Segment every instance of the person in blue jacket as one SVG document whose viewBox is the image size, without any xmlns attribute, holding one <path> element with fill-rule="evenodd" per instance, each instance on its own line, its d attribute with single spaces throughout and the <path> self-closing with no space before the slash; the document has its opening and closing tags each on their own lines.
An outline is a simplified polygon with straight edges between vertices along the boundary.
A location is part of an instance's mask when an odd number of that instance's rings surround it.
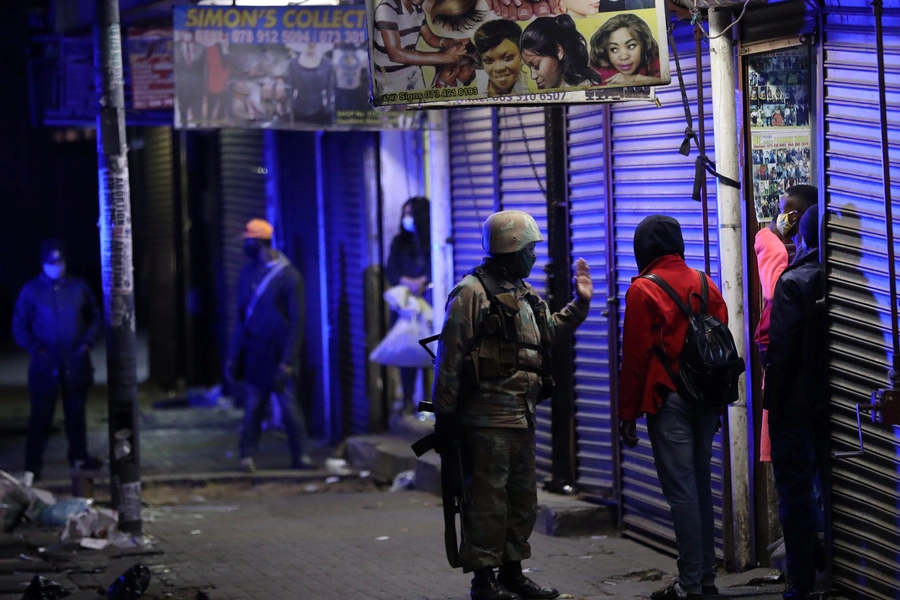
<svg viewBox="0 0 900 600">
<path fill-rule="evenodd" d="M 302 277 L 283 254 L 272 248 L 273 226 L 262 219 L 253 219 L 247 224 L 243 237 L 244 251 L 249 261 L 241 272 L 237 291 L 238 317 L 232 336 L 225 372 L 229 381 L 242 381 L 246 386 L 247 398 L 240 442 L 241 469 L 254 473 L 256 467 L 253 457 L 259 442 L 263 417 L 270 397 L 275 396 L 281 409 L 292 460 L 292 469 L 306 469 L 314 467 L 311 460 L 304 452 L 306 441 L 305 418 L 296 398 L 295 381 L 304 334 L 305 295 Z"/>
<path fill-rule="evenodd" d="M 31 357 L 28 376 L 31 408 L 27 435 L 25 466 L 27 479 L 40 479 L 43 463 L 43 456 L 49 437 L 59 394 L 62 389 L 66 433 L 69 445 L 68 454 L 69 466 L 93 469 L 101 467 L 100 461 L 89 456 L 87 445 L 86 405 L 89 389 L 93 382 L 93 368 L 89 352 L 96 343 L 102 329 L 101 315 L 96 301 L 88 285 L 82 279 L 66 274 L 65 248 L 60 240 L 48 240 L 41 245 L 42 274 L 26 283 L 19 295 L 13 316 L 13 332 L 17 343 L 28 351 Z"/>
</svg>

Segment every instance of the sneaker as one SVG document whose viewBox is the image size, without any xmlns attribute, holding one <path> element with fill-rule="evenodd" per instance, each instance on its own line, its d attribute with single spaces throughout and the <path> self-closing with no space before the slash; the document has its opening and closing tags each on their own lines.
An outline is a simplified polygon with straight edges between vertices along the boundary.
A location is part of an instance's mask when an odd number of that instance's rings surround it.
<svg viewBox="0 0 900 600">
<path fill-rule="evenodd" d="M 675 600 L 698 599 L 702 598 L 702 594 L 694 593 L 689 593 L 683 590 L 679 583 L 675 582 L 666 587 L 651 594 L 651 600 Z"/>
<path fill-rule="evenodd" d="M 251 457 L 246 457 L 241 459 L 240 464 L 240 469 L 247 473 L 254 473 L 257 471 L 254 459 Z"/>
<path fill-rule="evenodd" d="M 702 594 L 704 597 L 709 596 L 715 596 L 719 594 L 719 590 L 715 584 L 704 584 L 702 587 Z"/>
</svg>

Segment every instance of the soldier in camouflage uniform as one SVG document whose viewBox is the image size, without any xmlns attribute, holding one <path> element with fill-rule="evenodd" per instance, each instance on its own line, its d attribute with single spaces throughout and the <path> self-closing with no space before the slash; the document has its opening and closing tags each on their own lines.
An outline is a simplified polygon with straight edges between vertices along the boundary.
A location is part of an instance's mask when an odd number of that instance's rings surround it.
<svg viewBox="0 0 900 600">
<path fill-rule="evenodd" d="M 437 370 L 433 392 L 438 443 L 461 436 L 467 464 L 466 492 L 469 502 L 464 513 L 467 542 L 461 553 L 464 572 L 474 572 L 471 594 L 474 600 L 552 599 L 560 595 L 556 589 L 540 587 L 522 574 L 521 561 L 531 556 L 528 540 L 536 520 L 537 503 L 535 461 L 535 405 L 549 395 L 549 345 L 575 330 L 586 319 L 593 290 L 588 265 L 579 258 L 576 268 L 577 298 L 558 313 L 553 315 L 531 286 L 522 280 L 529 276 L 536 259 L 535 244 L 544 240 L 533 218 L 525 212 L 503 211 L 490 216 L 484 224 L 483 245 L 488 254 L 481 266 L 465 277 L 449 296 L 436 362 Z M 493 571 L 499 566 L 499 578 Z"/>
</svg>

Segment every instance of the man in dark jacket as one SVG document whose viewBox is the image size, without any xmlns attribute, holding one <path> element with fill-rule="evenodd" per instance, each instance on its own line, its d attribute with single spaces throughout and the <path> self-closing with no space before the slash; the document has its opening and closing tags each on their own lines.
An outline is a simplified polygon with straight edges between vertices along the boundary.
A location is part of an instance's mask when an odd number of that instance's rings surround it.
<svg viewBox="0 0 900 600">
<path fill-rule="evenodd" d="M 238 317 L 232 337 L 226 369 L 226 377 L 244 382 L 248 391 L 240 443 L 241 467 L 248 472 L 256 471 L 253 455 L 258 445 L 264 415 L 270 396 L 275 395 L 281 409 L 292 459 L 292 468 L 311 468 L 312 462 L 304 452 L 306 441 L 306 428 L 304 415 L 296 400 L 294 383 L 304 336 L 305 299 L 302 277 L 284 255 L 272 248 L 272 226 L 264 220 L 254 219 L 247 224 L 244 235 L 244 251 L 250 261 L 241 273 L 237 292 L 238 302 Z"/>
<path fill-rule="evenodd" d="M 636 418 L 647 415 L 647 427 L 660 484 L 672 513 L 678 551 L 678 581 L 652 594 L 653 600 L 677 600 L 715 594 L 716 564 L 711 476 L 712 443 L 719 424 L 719 414 L 712 408 L 699 405 L 681 397 L 655 349 L 664 352 L 674 372 L 678 372 L 689 321 L 668 294 L 659 285 L 641 276 L 653 273 L 662 278 L 696 311 L 700 309 L 701 276 L 708 279 L 708 314 L 727 324 L 727 310 L 723 297 L 711 279 L 688 267 L 684 259 L 684 243 L 680 224 L 669 216 L 655 215 L 645 218 L 635 231 L 634 250 L 640 277 L 634 278 L 627 293 L 623 340 L 623 357 L 619 387 L 619 415 L 623 442 L 630 447 L 637 446 Z"/>
<path fill-rule="evenodd" d="M 28 351 L 31 357 L 28 380 L 31 399 L 31 408 L 26 445 L 26 477 L 39 480 L 43 465 L 43 454 L 50 434 L 59 392 L 62 387 L 66 430 L 69 446 L 68 459 L 71 466 L 98 468 L 101 462 L 88 456 L 86 425 L 86 405 L 88 390 L 93 381 L 93 370 L 89 351 L 94 347 L 102 327 L 100 311 L 91 291 L 83 280 L 66 274 L 65 251 L 62 242 L 50 239 L 41 245 L 42 274 L 25 284 L 16 303 L 13 321 L 13 332 L 17 343 Z"/>
<path fill-rule="evenodd" d="M 799 235 L 794 238 L 797 250 L 793 263 L 784 272 L 777 283 L 772 304 L 768 364 L 765 374 L 764 406 L 768 411 L 774 473 L 779 497 L 779 512 L 784 534 L 789 583 L 784 594 L 785 599 L 806 599 L 814 589 L 817 557 L 821 560 L 822 553 L 817 544 L 815 481 L 817 471 L 827 457 L 827 410 L 828 398 L 825 378 L 821 374 L 826 358 L 824 309 L 816 303 L 825 296 L 825 276 L 818 250 L 818 207 L 813 206 L 800 218 Z"/>
</svg>

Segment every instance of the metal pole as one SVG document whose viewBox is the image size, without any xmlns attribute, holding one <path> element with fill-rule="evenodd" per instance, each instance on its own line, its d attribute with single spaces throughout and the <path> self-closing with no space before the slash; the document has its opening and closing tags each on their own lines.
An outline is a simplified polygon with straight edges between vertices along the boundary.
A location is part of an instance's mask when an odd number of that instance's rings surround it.
<svg viewBox="0 0 900 600">
<path fill-rule="evenodd" d="M 720 35 L 731 23 L 731 12 L 710 8 L 709 17 L 711 42 L 710 47 L 711 75 L 717 171 L 730 178 L 740 180 L 738 142 L 733 42 L 730 34 Z M 728 308 L 729 328 L 738 344 L 743 345 L 747 356 L 748 341 L 745 335 L 744 312 L 744 271 L 741 190 L 724 185 L 719 180 L 717 190 L 721 279 L 723 295 Z M 752 554 L 752 541 L 750 503 L 750 468 L 746 380 L 742 375 L 738 401 L 729 407 L 728 414 L 734 536 L 736 568 L 743 569 L 749 566 Z"/>
<path fill-rule="evenodd" d="M 429 197 L 431 205 L 431 236 L 433 320 L 434 333 L 439 334 L 443 325 L 446 299 L 454 286 L 451 194 L 449 111 L 429 110 L 427 114 L 428 120 L 428 129 L 425 134 L 427 151 L 426 169 L 427 177 L 426 193 Z"/>
<path fill-rule="evenodd" d="M 96 0 L 97 17 L 94 34 L 95 54 L 95 81 L 99 105 L 97 120 L 97 136 L 102 277 L 107 333 L 108 399 L 112 502 L 119 515 L 119 529 L 129 533 L 140 533 L 142 528 L 138 422 L 135 317 L 133 286 L 132 230 L 124 105 L 123 70 L 118 0 Z"/>
<path fill-rule="evenodd" d="M 889 278 L 889 297 L 891 305 L 891 330 L 893 346 L 892 352 L 893 356 L 892 370 L 889 376 L 891 386 L 894 386 L 900 373 L 900 328 L 898 328 L 898 303 L 896 277 L 896 264 L 894 248 L 893 213 L 892 201 L 886 94 L 883 30 L 883 0 L 873 0 L 876 30 L 876 50 L 880 119 L 883 181 Z"/>
<path fill-rule="evenodd" d="M 553 312 L 561 310 L 572 297 L 572 259 L 570 250 L 567 158 L 565 150 L 566 138 L 566 112 L 563 106 L 552 106 L 544 108 L 545 126 L 547 211 L 550 261 L 547 266 L 548 284 L 548 304 Z M 551 419 L 552 439 L 552 491 L 569 493 L 576 480 L 575 418 L 573 369 L 574 361 L 574 339 L 554 347 L 553 361 L 556 383 L 552 399 Z"/>
<path fill-rule="evenodd" d="M 697 141 L 700 155 L 705 155 L 705 107 L 703 75 L 702 36 L 699 26 L 694 29 L 695 43 L 695 52 L 697 85 L 698 133 Z M 704 175 L 701 184 L 701 201 L 705 273 L 711 274 L 711 258 L 709 234 L 708 191 L 707 179 Z"/>
</svg>

